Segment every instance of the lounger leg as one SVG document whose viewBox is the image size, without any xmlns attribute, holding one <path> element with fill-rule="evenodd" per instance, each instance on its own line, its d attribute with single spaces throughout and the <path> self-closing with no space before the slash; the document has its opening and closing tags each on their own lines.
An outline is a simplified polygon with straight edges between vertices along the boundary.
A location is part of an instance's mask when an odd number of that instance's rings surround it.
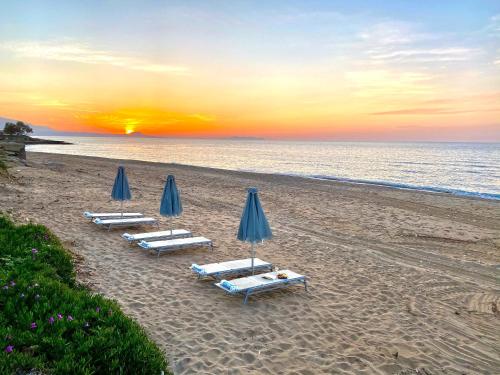
<svg viewBox="0 0 500 375">
<path fill-rule="evenodd" d="M 307 283 L 306 279 L 304 279 L 304 283 L 305 291 L 307 292 L 308 291 L 307 288 Z"/>
<path fill-rule="evenodd" d="M 108 226 L 108 231 L 110 231 L 111 227 L 111 225 Z"/>
<path fill-rule="evenodd" d="M 248 290 L 245 294 L 244 303 L 245 304 L 247 304 L 247 301 L 249 294 Z"/>
</svg>

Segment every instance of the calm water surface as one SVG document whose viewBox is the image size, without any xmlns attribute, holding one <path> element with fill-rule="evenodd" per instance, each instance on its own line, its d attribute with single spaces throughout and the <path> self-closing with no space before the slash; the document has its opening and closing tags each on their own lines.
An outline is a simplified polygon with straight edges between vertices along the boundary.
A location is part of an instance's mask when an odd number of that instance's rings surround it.
<svg viewBox="0 0 500 375">
<path fill-rule="evenodd" d="M 222 140 L 172 139 L 150 138 L 102 137 L 44 137 L 52 139 L 61 139 L 75 144 L 72 145 L 36 145 L 27 147 L 31 151 L 58 153 L 183 164 L 234 170 L 284 174 L 392 186 L 401 188 L 448 192 L 456 194 L 480 196 L 484 198 L 500 199 L 500 143 L 378 143 L 354 142 L 295 142 L 273 141 Z"/>
</svg>

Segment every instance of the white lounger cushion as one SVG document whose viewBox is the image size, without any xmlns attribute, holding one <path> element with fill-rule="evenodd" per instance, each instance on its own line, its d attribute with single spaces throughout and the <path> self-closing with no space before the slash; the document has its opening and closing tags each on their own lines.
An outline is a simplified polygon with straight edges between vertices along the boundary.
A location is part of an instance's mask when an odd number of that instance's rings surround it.
<svg viewBox="0 0 500 375">
<path fill-rule="evenodd" d="M 126 218 L 143 217 L 144 215 L 140 213 L 102 213 L 84 212 L 84 216 L 87 218 L 91 219 L 100 218 L 119 218 L 124 217 Z"/>
<path fill-rule="evenodd" d="M 209 245 L 213 242 L 205 237 L 192 237 L 188 238 L 183 238 L 151 242 L 141 241 L 138 245 L 146 249 L 156 250 L 161 249 L 175 248 L 182 247 L 190 245 Z"/>
<path fill-rule="evenodd" d="M 173 229 L 175 230 L 160 231 L 143 233 L 133 234 L 125 233 L 121 236 L 125 239 L 129 241 L 138 241 L 158 238 L 179 237 L 191 237 L 191 232 L 187 230 L 181 229 Z"/>
<path fill-rule="evenodd" d="M 255 275 L 231 280 L 230 283 L 235 288 L 229 292 L 235 293 L 244 292 L 248 290 L 248 289 L 272 287 L 277 285 L 281 283 L 285 283 L 296 280 L 303 280 L 304 276 L 296 273 L 289 270 L 281 270 L 263 274 Z M 289 277 L 286 279 L 278 279 L 277 276 L 278 273 L 286 273 Z M 230 291 L 221 285 L 224 281 L 219 282 L 221 283 L 216 283 L 215 285 L 227 291 Z M 269 276 L 274 278 L 270 280 L 263 278 L 263 276 Z"/>
<path fill-rule="evenodd" d="M 246 259 L 235 260 L 224 262 L 207 264 L 203 265 L 196 265 L 196 267 L 203 271 L 199 272 L 192 266 L 193 271 L 200 274 L 208 276 L 219 273 L 242 270 L 251 269 L 251 258 Z M 271 263 L 263 261 L 258 258 L 254 258 L 254 267 L 270 267 L 273 265 Z"/>
<path fill-rule="evenodd" d="M 100 219 L 98 218 L 93 220 L 94 223 L 100 225 L 130 225 L 137 224 L 156 223 L 157 221 L 156 219 L 148 217 L 144 218 L 139 218 L 117 219 Z"/>
</svg>

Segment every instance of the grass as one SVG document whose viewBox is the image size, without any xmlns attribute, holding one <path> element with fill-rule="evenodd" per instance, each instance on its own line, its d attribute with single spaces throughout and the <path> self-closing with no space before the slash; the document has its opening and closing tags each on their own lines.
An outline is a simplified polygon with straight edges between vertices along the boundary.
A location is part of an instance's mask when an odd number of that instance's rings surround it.
<svg viewBox="0 0 500 375">
<path fill-rule="evenodd" d="M 166 374 L 167 363 L 161 351 L 147 336 L 144 331 L 136 322 L 124 315 L 117 304 L 77 284 L 72 257 L 63 247 L 58 239 L 44 226 L 31 224 L 17 226 L 5 217 L 0 216 L 0 374 L 160 374 L 163 369 Z"/>
</svg>

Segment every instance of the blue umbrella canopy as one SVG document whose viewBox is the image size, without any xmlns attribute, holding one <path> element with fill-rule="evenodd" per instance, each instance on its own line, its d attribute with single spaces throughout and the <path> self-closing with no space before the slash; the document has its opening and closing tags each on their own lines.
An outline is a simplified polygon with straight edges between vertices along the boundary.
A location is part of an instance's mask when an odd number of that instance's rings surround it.
<svg viewBox="0 0 500 375">
<path fill-rule="evenodd" d="M 163 192 L 160 208 L 160 214 L 163 216 L 172 217 L 179 216 L 183 210 L 181 202 L 180 195 L 175 182 L 175 177 L 172 175 L 168 175 Z"/>
<path fill-rule="evenodd" d="M 254 274 L 254 263 L 255 253 L 254 244 L 257 242 L 261 242 L 266 239 L 269 239 L 273 236 L 259 199 L 257 188 L 248 188 L 248 194 L 244 210 L 241 219 L 237 237 L 239 240 L 251 243 L 252 258 L 252 274 Z"/>
<path fill-rule="evenodd" d="M 237 237 L 239 240 L 253 243 L 260 242 L 266 239 L 269 239 L 273 236 L 259 199 L 257 188 L 248 188 L 248 194 L 244 210 L 241 219 Z"/>
<path fill-rule="evenodd" d="M 119 166 L 115 179 L 112 191 L 111 196 L 114 200 L 122 201 L 131 199 L 131 195 L 127 177 L 123 166 Z"/>
</svg>

